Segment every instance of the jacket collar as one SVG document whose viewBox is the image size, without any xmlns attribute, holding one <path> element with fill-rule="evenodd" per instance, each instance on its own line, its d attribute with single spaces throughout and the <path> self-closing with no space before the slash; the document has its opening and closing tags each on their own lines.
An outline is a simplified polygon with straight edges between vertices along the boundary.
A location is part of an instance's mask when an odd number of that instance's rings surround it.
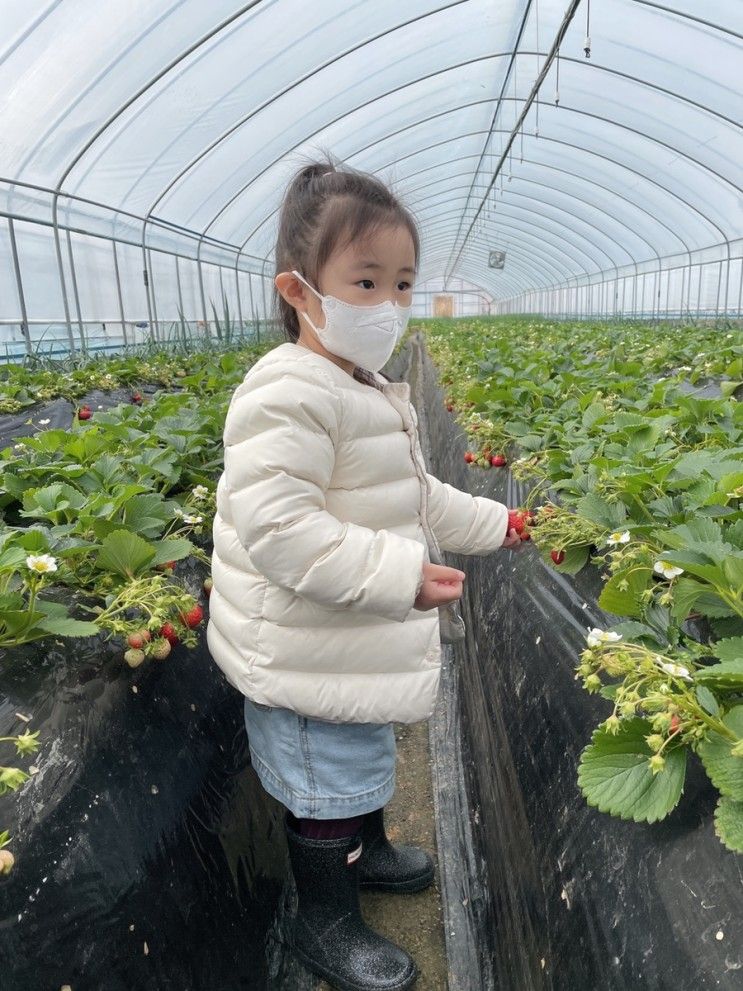
<svg viewBox="0 0 743 991">
<path fill-rule="evenodd" d="M 399 382 L 388 380 L 385 375 L 362 368 L 356 367 L 352 376 L 355 380 L 374 387 L 388 397 L 395 397 L 405 402 L 409 401 L 410 391 L 410 384 L 404 380 Z M 304 346 L 291 342 L 285 342 L 290 354 L 301 356 L 308 351 L 323 359 L 330 367 L 331 373 L 337 373 L 347 377 L 347 373 L 332 361 Z"/>
</svg>

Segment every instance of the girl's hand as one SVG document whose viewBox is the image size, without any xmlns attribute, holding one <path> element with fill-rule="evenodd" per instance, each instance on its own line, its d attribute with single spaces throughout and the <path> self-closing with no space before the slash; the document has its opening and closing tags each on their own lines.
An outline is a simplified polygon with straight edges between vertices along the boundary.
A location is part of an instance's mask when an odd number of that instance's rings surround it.
<svg viewBox="0 0 743 991">
<path fill-rule="evenodd" d="M 462 594 L 462 583 L 466 576 L 464 572 L 451 567 L 429 563 L 423 563 L 423 584 L 414 603 L 414 607 L 420 610 L 428 610 L 460 598 Z"/>
<path fill-rule="evenodd" d="M 520 536 L 514 528 L 510 528 L 507 532 L 506 538 L 501 546 L 503 548 L 513 548 L 521 545 L 522 541 Z"/>
</svg>

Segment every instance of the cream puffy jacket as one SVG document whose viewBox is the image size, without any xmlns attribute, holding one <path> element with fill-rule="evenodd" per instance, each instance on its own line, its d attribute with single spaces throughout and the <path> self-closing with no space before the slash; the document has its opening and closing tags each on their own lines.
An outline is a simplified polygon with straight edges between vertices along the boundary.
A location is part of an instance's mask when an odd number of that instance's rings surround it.
<svg viewBox="0 0 743 991">
<path fill-rule="evenodd" d="M 415 723 L 433 714 L 440 678 L 439 609 L 417 610 L 413 605 L 422 580 L 422 564 L 430 560 L 421 517 L 426 518 L 442 550 L 485 555 L 501 547 L 507 532 L 507 506 L 493 500 L 465 493 L 427 473 L 419 443 L 416 412 L 409 400 L 409 384 L 373 375 L 381 390 L 354 377 L 326 357 L 288 341 L 259 358 L 233 393 L 224 425 L 224 470 L 218 482 L 207 640 L 210 653 L 231 684 L 258 704 L 291 708 L 300 714 L 333 722 Z"/>
</svg>

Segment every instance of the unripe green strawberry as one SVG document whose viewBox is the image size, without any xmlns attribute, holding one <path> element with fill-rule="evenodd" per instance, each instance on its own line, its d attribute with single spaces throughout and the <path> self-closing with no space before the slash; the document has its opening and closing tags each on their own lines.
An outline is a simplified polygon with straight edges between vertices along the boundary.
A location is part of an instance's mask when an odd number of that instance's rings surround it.
<svg viewBox="0 0 743 991">
<path fill-rule="evenodd" d="M 145 659 L 145 653 L 140 649 L 131 648 L 125 652 L 124 657 L 125 660 L 128 665 L 133 668 L 140 666 Z"/>
<path fill-rule="evenodd" d="M 204 590 L 206 593 L 207 597 L 210 596 L 213 586 L 213 581 L 211 577 L 207 577 L 204 581 L 203 586 Z"/>
<path fill-rule="evenodd" d="M 157 660 L 162 660 L 168 657 L 172 650 L 170 642 L 166 638 L 162 637 L 157 639 L 154 643 L 150 652 L 150 655 Z"/>
</svg>

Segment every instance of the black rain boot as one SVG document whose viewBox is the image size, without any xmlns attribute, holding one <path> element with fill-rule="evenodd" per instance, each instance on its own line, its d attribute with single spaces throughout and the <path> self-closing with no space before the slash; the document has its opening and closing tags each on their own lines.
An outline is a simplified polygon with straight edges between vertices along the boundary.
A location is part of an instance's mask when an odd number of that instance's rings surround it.
<svg viewBox="0 0 743 991">
<path fill-rule="evenodd" d="M 411 987 L 420 975 L 415 962 L 408 953 L 367 926 L 360 911 L 358 885 L 358 862 L 361 851 L 360 831 L 353 836 L 336 839 L 314 839 L 300 835 L 290 826 L 285 812 L 284 823 L 291 865 L 298 896 L 297 916 L 287 921 L 287 943 L 298 959 L 311 971 L 319 975 L 340 991 L 400 991 Z"/>
<path fill-rule="evenodd" d="M 384 809 L 380 808 L 365 815 L 361 831 L 363 849 L 359 864 L 359 887 L 365 889 L 370 888 L 388 891 L 409 893 L 422 890 L 430 885 L 434 877 L 434 862 L 426 851 L 417 847 L 405 845 L 393 846 L 387 838 L 384 826 Z"/>
</svg>

